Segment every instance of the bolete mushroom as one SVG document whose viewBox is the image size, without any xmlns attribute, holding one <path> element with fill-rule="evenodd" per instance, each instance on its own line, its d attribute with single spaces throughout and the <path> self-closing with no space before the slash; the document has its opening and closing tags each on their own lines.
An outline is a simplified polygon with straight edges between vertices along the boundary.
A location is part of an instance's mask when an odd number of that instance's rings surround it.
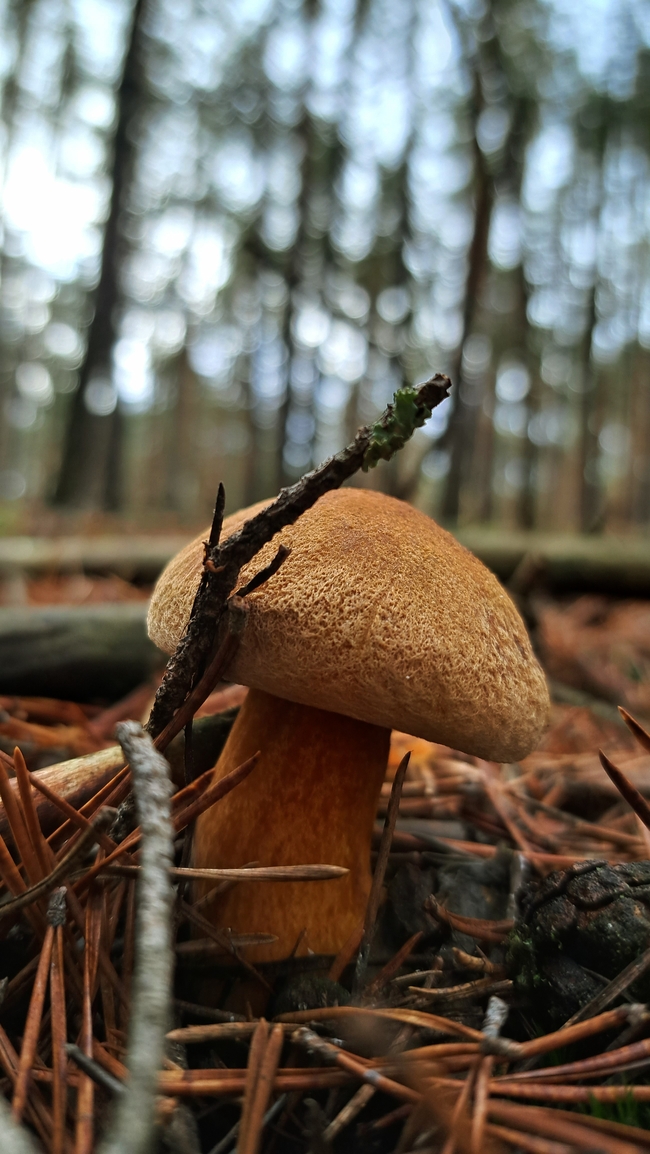
<svg viewBox="0 0 650 1154">
<path fill-rule="evenodd" d="M 277 943 L 246 952 L 253 962 L 287 957 L 302 934 L 302 947 L 323 955 L 336 953 L 363 918 L 370 884 L 371 835 L 393 727 L 497 762 L 518 760 L 534 747 L 546 724 L 549 702 L 545 679 L 513 601 L 483 564 L 427 516 L 404 503 L 374 491 L 350 488 L 328 492 L 278 538 L 292 550 L 280 571 L 251 596 L 248 624 L 227 676 L 251 687 L 216 766 L 221 777 L 261 749 L 261 758 L 253 774 L 196 822 L 193 854 L 196 867 L 238 866 L 253 861 L 273 865 L 323 862 L 350 868 L 344 879 L 316 883 L 240 883 L 209 908 L 213 921 L 238 933 L 257 931 L 276 934 Z M 165 569 L 154 591 L 149 614 L 149 635 L 164 650 L 172 652 L 186 627 L 201 573 L 204 553 L 202 536 L 186 547 Z M 276 536 L 241 574 L 242 584 L 273 558 L 279 542 Z M 264 501 L 224 520 L 223 539 L 265 506 Z"/>
</svg>

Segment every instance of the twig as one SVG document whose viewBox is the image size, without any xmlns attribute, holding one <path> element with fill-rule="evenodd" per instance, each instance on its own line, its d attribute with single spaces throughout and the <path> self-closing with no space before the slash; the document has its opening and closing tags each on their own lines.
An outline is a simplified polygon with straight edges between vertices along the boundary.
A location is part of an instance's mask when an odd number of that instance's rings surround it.
<svg viewBox="0 0 650 1154">
<path fill-rule="evenodd" d="M 571 1026 L 579 1022 L 592 1018 L 604 1011 L 609 1004 L 617 998 L 650 969 L 650 947 L 635 959 L 613 979 L 592 999 L 567 1020 L 565 1027 Z"/>
<path fill-rule="evenodd" d="M 380 992 L 382 988 L 388 984 L 414 950 L 423 935 L 423 931 L 418 931 L 407 940 L 407 941 L 383 967 L 365 991 L 367 997 L 371 997 Z"/>
<path fill-rule="evenodd" d="M 330 1063 L 334 1063 L 380 1091 L 407 1102 L 417 1103 L 421 1102 L 421 1094 L 387 1077 L 374 1068 L 366 1066 L 346 1053 L 341 1052 L 337 1047 L 321 1038 L 308 1028 L 303 1027 L 296 1030 L 292 1037 L 294 1043 L 322 1057 Z"/>
<path fill-rule="evenodd" d="M 350 963 L 360 945 L 363 935 L 364 926 L 361 922 L 352 932 L 339 951 L 335 958 L 328 972 L 328 978 L 332 981 L 338 982 L 345 969 Z"/>
<path fill-rule="evenodd" d="M 623 720 L 641 746 L 648 752 L 650 752 L 650 735 L 624 708 L 619 706 L 618 710 Z"/>
<path fill-rule="evenodd" d="M 284 1032 L 281 1025 L 275 1024 L 266 1038 L 264 1050 L 260 1060 L 257 1075 L 250 1099 L 245 1101 L 244 1111 L 242 1115 L 240 1135 L 237 1147 L 237 1154 L 257 1154 L 262 1136 L 264 1116 L 275 1078 L 284 1039 Z"/>
<path fill-rule="evenodd" d="M 173 961 L 171 937 L 171 921 L 173 893 L 169 878 L 169 868 L 172 863 L 173 840 L 169 801 L 171 788 L 167 763 L 137 723 L 125 722 L 117 726 L 117 735 L 132 770 L 139 822 L 142 828 L 141 875 L 139 883 L 136 942 L 136 961 L 131 1000 L 130 1038 L 127 1062 L 129 1077 L 126 1093 L 120 1096 L 115 1121 L 101 1148 L 102 1154 L 121 1154 L 127 1149 L 133 1154 L 145 1154 L 153 1144 L 155 1107 L 159 1069 L 162 1063 L 170 1002 Z"/>
<path fill-rule="evenodd" d="M 125 1085 L 107 1071 L 93 1058 L 84 1053 L 78 1045 L 72 1044 L 66 1044 L 65 1049 L 67 1056 L 71 1058 L 80 1069 L 85 1073 L 97 1084 L 108 1090 L 114 1095 L 122 1095 L 125 1090 Z"/>
<path fill-rule="evenodd" d="M 645 826 L 650 830 L 650 807 L 642 795 L 619 768 L 615 766 L 601 749 L 599 756 L 603 768 L 618 791 L 639 817 Z"/>
<path fill-rule="evenodd" d="M 228 934 L 218 929 L 186 902 L 181 899 L 179 912 L 200 929 L 227 953 L 230 953 L 249 974 L 271 994 L 272 987 L 257 969 L 241 955 Z"/>
<path fill-rule="evenodd" d="M 332 880 L 341 878 L 349 873 L 349 868 L 322 864 L 221 869 L 182 867 L 171 867 L 170 877 L 180 880 L 189 879 L 214 881 L 220 879 L 236 881 L 302 882 Z M 141 865 L 121 865 L 108 865 L 106 872 L 127 877 L 137 877 L 141 871 Z M 192 907 L 196 913 L 196 905 Z"/>
<path fill-rule="evenodd" d="M 210 694 L 237 652 L 246 625 L 248 608 L 239 596 L 234 595 L 228 600 L 225 635 L 202 675 L 178 710 L 155 739 L 156 748 L 163 751 L 191 719 Z"/>
<path fill-rule="evenodd" d="M 353 988 L 353 992 L 358 994 L 362 989 L 375 930 L 383 883 L 399 809 L 402 787 L 411 756 L 408 751 L 402 759 L 394 777 L 380 844 L 365 915 L 363 935 L 358 953 Z"/>
<path fill-rule="evenodd" d="M 15 1121 L 20 1123 L 27 1100 L 31 1071 L 35 1056 L 40 1030 L 55 932 L 53 924 L 48 924 L 40 955 L 38 968 L 31 997 L 24 1033 L 12 1103 L 12 1110 Z"/>
<path fill-rule="evenodd" d="M 351 445 L 290 487 L 282 490 L 277 499 L 249 521 L 222 544 L 207 545 L 206 564 L 195 599 L 188 627 L 168 665 L 148 722 L 148 730 L 154 737 L 162 731 L 186 699 L 214 644 L 228 598 L 235 588 L 240 570 L 281 530 L 292 524 L 326 492 L 336 488 L 361 468 L 372 466 L 381 456 L 388 460 L 430 415 L 432 410 L 447 397 L 450 386 L 448 377 L 438 374 L 416 389 L 402 389 L 395 394 L 394 402 L 371 428 L 361 427 Z"/>
<path fill-rule="evenodd" d="M 477 1070 L 474 1091 L 474 1109 L 471 1126 L 470 1143 L 471 1154 L 482 1154 L 488 1107 L 490 1080 L 495 1059 L 493 1054 L 483 1054 Z M 488 1004 L 483 1026 L 483 1032 L 488 1043 L 497 1039 L 509 1013 L 509 1006 L 498 997 L 492 996 Z"/>
<path fill-rule="evenodd" d="M 244 1098 L 242 1106 L 238 1147 L 246 1141 L 246 1137 L 252 1105 L 263 1059 L 267 1045 L 269 1030 L 267 1020 L 262 1017 L 256 1025 L 249 1048 L 245 1079 Z"/>
<path fill-rule="evenodd" d="M 240 1129 L 240 1122 L 238 1121 L 231 1129 L 209 1152 L 209 1154 L 225 1154 L 230 1148 L 237 1137 Z M 262 1130 L 282 1110 L 288 1097 L 283 1093 L 267 1111 L 262 1121 Z"/>
<path fill-rule="evenodd" d="M 364 1083 L 338 1113 L 324 1130 L 322 1136 L 324 1142 L 330 1144 L 344 1128 L 348 1126 L 365 1107 L 376 1092 L 375 1088 L 368 1083 Z"/>
<path fill-rule="evenodd" d="M 100 836 L 108 827 L 114 816 L 115 811 L 104 809 L 97 816 L 88 828 L 83 832 L 78 840 L 56 866 L 53 871 L 39 882 L 27 889 L 19 896 L 5 903 L 0 906 L 0 920 L 44 896 L 70 873 L 77 860 L 85 854 L 92 844 L 98 841 Z"/>
<path fill-rule="evenodd" d="M 436 900 L 435 895 L 430 895 L 425 902 L 425 908 L 432 916 L 448 925 L 454 930 L 482 940 L 501 945 L 514 926 L 514 920 L 510 919 L 497 920 L 493 921 L 486 919 L 476 919 L 453 913 Z"/>
<path fill-rule="evenodd" d="M 65 976 L 64 965 L 63 925 L 56 925 L 55 937 L 50 968 L 51 1045 L 52 1049 L 52 1113 L 53 1117 L 52 1140 L 52 1154 L 63 1154 L 65 1143 L 67 1061 L 65 1048 L 67 1039 Z"/>
</svg>

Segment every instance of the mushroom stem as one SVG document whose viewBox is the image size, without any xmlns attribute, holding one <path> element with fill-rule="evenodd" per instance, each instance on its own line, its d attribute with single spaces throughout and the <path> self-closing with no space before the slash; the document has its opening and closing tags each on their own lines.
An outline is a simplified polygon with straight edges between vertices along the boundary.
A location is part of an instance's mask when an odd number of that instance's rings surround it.
<svg viewBox="0 0 650 1154">
<path fill-rule="evenodd" d="M 317 883 L 252 883 L 234 888 L 211 906 L 211 918 L 222 927 L 230 927 L 234 933 L 262 932 L 277 935 L 277 942 L 247 951 L 247 959 L 256 962 L 287 958 L 302 933 L 301 952 L 334 955 L 363 919 L 371 883 L 370 850 L 373 822 L 388 759 L 390 730 L 344 716 L 288 701 L 259 690 L 250 689 L 216 766 L 220 778 L 261 749 L 261 757 L 253 775 L 198 819 L 194 839 L 194 866 L 202 868 L 235 867 L 254 860 L 262 865 L 333 864 L 348 868 L 350 873 L 341 879 Z M 196 885 L 197 898 L 204 893 L 207 883 Z"/>
</svg>

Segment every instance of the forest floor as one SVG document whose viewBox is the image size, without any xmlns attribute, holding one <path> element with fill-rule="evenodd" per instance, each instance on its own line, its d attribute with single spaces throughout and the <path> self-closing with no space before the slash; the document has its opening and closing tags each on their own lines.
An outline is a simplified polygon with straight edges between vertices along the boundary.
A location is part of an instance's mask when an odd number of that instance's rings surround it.
<svg viewBox="0 0 650 1154">
<path fill-rule="evenodd" d="M 314 956 L 300 941 L 290 959 L 252 967 L 246 960 L 247 941 L 228 940 L 179 892 L 175 912 L 176 964 L 167 1055 L 158 1074 L 159 1145 L 193 1154 L 284 1153 L 428 1154 L 520 1150 L 541 1154 L 650 1151 L 650 739 L 650 601 L 616 601 L 592 594 L 561 600 L 531 595 L 524 607 L 553 691 L 552 723 L 538 748 L 518 764 L 500 765 L 400 733 L 393 733 L 388 772 L 378 807 L 373 855 L 380 905 L 362 985 L 355 966 L 363 925 L 335 957 Z M 91 1154 L 125 1085 L 134 956 L 138 833 L 129 810 L 130 782 L 113 735 L 116 722 L 147 717 L 156 684 L 147 681 L 119 702 L 88 703 L 11 695 L 0 697 L 0 903 L 1 960 L 0 1088 L 47 1151 Z M 209 799 L 210 767 L 246 690 L 221 684 L 197 713 L 196 780 L 183 785 L 183 746 L 171 745 L 176 868 L 189 861 L 185 831 Z M 26 589 L 30 605 L 142 599 L 148 591 L 117 578 L 37 578 Z M 253 976 L 269 994 L 264 1018 L 237 1004 L 236 982 Z M 68 789 L 60 763 L 79 758 L 103 771 Z M 118 811 L 118 820 L 94 836 L 87 830 L 106 806 Z M 395 773 L 406 751 L 412 754 L 403 782 Z M 222 994 L 205 997 L 207 974 Z M 68 902 L 55 904 L 65 883 Z"/>
</svg>

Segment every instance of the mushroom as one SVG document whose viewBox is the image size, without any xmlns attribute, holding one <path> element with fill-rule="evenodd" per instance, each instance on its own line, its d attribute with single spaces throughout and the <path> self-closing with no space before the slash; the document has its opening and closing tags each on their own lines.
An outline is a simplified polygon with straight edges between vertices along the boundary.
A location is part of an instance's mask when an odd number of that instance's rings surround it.
<svg viewBox="0 0 650 1154">
<path fill-rule="evenodd" d="M 277 942 L 250 951 L 252 961 L 268 961 L 288 956 L 300 938 L 302 951 L 334 955 L 362 921 L 371 881 L 370 852 L 373 823 L 386 768 L 391 727 L 494 761 L 516 761 L 535 747 L 547 720 L 549 701 L 545 679 L 513 601 L 483 564 L 425 514 L 402 502 L 374 491 L 349 488 L 329 492 L 278 537 L 292 552 L 278 573 L 248 598 L 251 609 L 241 645 L 227 676 L 250 687 L 218 762 L 216 772 L 221 777 L 261 749 L 255 773 L 196 821 L 193 853 L 195 867 L 239 866 L 251 861 L 276 865 L 321 862 L 346 866 L 350 872 L 342 879 L 318 883 L 245 883 L 234 888 L 208 910 L 215 922 L 238 933 L 254 931 L 275 934 Z M 171 653 L 185 630 L 202 570 L 204 551 L 200 536 L 170 562 L 157 583 L 149 612 L 149 634 L 157 645 Z M 240 575 L 243 583 L 272 559 L 279 541 L 275 537 Z M 264 501 L 224 520 L 224 538 L 266 505 Z"/>
</svg>

